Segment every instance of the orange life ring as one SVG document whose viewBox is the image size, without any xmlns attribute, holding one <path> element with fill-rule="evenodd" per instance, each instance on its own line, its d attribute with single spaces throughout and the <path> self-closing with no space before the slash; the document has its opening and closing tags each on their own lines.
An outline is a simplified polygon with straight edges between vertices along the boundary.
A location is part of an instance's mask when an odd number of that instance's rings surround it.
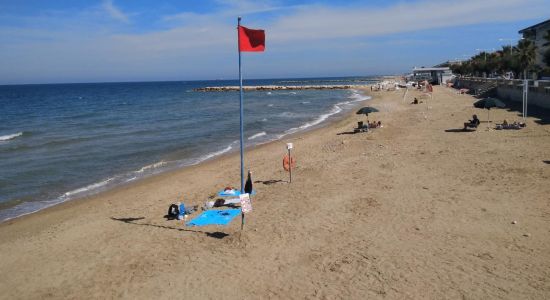
<svg viewBox="0 0 550 300">
<path fill-rule="evenodd" d="M 287 171 L 291 170 L 289 169 L 291 168 L 295 168 L 296 164 L 296 162 L 294 158 L 293 157 L 289 157 L 289 155 L 285 155 L 283 159 L 283 168 Z"/>
</svg>

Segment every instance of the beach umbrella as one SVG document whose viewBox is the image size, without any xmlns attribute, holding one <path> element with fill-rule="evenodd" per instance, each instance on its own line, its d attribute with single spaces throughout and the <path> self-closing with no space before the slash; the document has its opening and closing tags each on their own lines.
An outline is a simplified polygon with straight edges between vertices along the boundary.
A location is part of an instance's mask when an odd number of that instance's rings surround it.
<svg viewBox="0 0 550 300">
<path fill-rule="evenodd" d="M 489 127 L 490 115 L 490 109 L 493 108 L 504 108 L 505 104 L 501 101 L 499 99 L 493 98 L 485 98 L 473 103 L 474 107 L 488 110 L 488 123 L 487 127 Z"/>
<path fill-rule="evenodd" d="M 368 106 L 360 109 L 355 113 L 358 114 L 363 114 L 368 115 L 370 113 L 374 112 L 378 112 L 379 110 L 373 107 L 368 107 Z"/>
<path fill-rule="evenodd" d="M 379 110 L 373 107 L 370 107 L 366 106 L 368 107 L 363 107 L 356 112 L 356 114 L 365 114 L 367 117 L 367 122 L 368 120 L 368 115 L 369 113 L 378 112 Z"/>
</svg>

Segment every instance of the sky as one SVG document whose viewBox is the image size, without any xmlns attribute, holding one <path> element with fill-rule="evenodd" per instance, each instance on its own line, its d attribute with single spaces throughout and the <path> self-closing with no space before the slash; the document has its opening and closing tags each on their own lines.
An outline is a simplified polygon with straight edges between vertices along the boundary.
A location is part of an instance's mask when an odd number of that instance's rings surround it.
<svg viewBox="0 0 550 300">
<path fill-rule="evenodd" d="M 242 25 L 255 29 L 264 29 L 266 33 L 266 51 L 262 53 L 243 53 L 243 78 L 285 78 L 384 75 L 408 73 L 414 66 L 432 66 L 448 60 L 463 59 L 485 50 L 499 49 L 503 45 L 518 42 L 519 30 L 550 18 L 550 0 L 472 0 L 450 1 L 429 0 L 373 1 L 221 0 L 63 0 L 52 1 L 34 0 L 0 0 L 0 84 L 154 81 L 232 79 L 238 78 L 237 28 L 237 17 L 242 16 Z"/>
</svg>

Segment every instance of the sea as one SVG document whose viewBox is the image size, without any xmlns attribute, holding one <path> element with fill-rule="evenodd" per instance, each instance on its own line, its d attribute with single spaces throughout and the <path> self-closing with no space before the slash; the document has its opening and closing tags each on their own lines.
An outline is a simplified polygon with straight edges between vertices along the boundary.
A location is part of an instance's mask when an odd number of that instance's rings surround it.
<svg viewBox="0 0 550 300">
<path fill-rule="evenodd" d="M 195 81 L 14 85 L 0 85 L 0 222 L 37 211 L 72 199 L 87 196 L 163 172 L 196 164 L 223 154 L 239 150 L 239 92 L 198 92 L 193 89 L 210 86 L 238 86 L 237 80 L 215 80 L 211 81 Z M 298 90 L 252 91 L 244 93 L 244 143 L 248 147 L 280 139 L 290 134 L 322 126 L 355 108 L 369 98 L 352 89 L 346 90 Z M 312 85 L 341 84 L 364 85 L 380 81 L 381 77 L 343 77 L 339 78 L 315 78 L 255 80 L 245 80 L 243 85 Z"/>
</svg>

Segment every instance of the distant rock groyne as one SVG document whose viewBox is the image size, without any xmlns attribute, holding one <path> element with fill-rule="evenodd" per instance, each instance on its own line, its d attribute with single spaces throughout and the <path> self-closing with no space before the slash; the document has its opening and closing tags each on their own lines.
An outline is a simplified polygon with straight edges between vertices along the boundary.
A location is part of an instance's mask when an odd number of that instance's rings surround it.
<svg viewBox="0 0 550 300">
<path fill-rule="evenodd" d="M 243 91 L 261 91 L 284 90 L 328 90 L 343 89 L 364 88 L 368 86 L 364 85 L 308 85 L 286 86 L 267 85 L 263 86 L 243 86 Z M 235 91 L 239 91 L 239 86 L 221 86 L 217 87 L 209 87 L 197 88 L 193 91 L 206 92 L 218 92 Z"/>
</svg>

